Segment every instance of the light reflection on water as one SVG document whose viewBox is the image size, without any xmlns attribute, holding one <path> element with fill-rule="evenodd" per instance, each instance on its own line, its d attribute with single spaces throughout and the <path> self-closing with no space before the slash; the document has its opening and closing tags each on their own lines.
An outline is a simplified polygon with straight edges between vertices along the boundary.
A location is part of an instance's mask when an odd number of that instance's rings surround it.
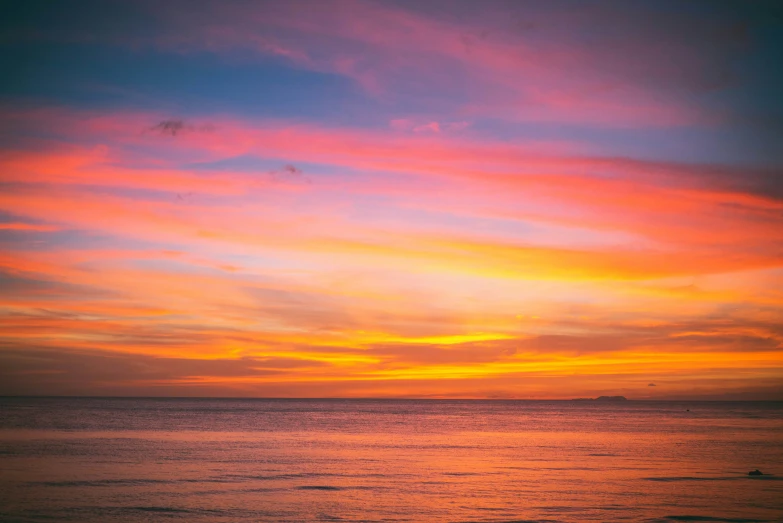
<svg viewBox="0 0 783 523">
<path fill-rule="evenodd" d="M 0 398 L 0 518 L 4 521 L 151 521 L 175 519 L 186 521 L 613 521 L 731 521 L 780 521 L 783 517 L 783 403 L 574 402 L 304 400 L 25 399 Z M 770 475 L 751 479 L 746 472 L 757 468 Z"/>
</svg>

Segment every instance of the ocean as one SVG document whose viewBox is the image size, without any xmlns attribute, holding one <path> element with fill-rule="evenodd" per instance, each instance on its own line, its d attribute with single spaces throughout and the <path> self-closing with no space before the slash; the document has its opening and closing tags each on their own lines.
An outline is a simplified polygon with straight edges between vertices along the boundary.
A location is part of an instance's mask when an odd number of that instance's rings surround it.
<svg viewBox="0 0 783 523">
<path fill-rule="evenodd" d="M 683 521 L 736 522 L 783 521 L 783 402 L 611 402 L 575 401 L 159 399 L 103 398 L 0 398 L 0 520 L 7 522 L 67 521 L 88 522 L 144 522 L 157 521 L 234 522 L 242 521 L 491 522 Z M 753 469 L 760 469 L 764 476 L 747 476 Z"/>
</svg>

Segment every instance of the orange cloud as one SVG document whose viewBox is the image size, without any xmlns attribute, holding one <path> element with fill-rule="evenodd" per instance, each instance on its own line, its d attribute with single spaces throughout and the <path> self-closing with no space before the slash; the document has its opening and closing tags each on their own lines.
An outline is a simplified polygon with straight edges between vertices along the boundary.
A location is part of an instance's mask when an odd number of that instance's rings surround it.
<svg viewBox="0 0 783 523">
<path fill-rule="evenodd" d="M 142 133 L 162 117 L 152 114 L 90 114 L 43 109 L 30 114 L 10 113 L 26 130 L 20 146 L 0 154 L 7 190 L 0 193 L 9 238 L 0 258 L 0 281 L 6 291 L 0 301 L 0 358 L 13 370 L 8 387 L 29 390 L 18 376 L 38 376 L 47 389 L 60 394 L 91 389 L 103 393 L 195 391 L 233 395 L 331 395 L 565 397 L 608 391 L 617 383 L 636 394 L 649 395 L 648 382 L 658 383 L 654 394 L 717 391 L 721 379 L 729 390 L 743 390 L 736 375 L 756 378 L 766 393 L 783 374 L 781 315 L 781 200 L 764 191 L 768 173 L 749 170 L 742 185 L 728 183 L 738 172 L 718 168 L 586 155 L 564 143 L 542 154 L 531 144 L 512 145 L 484 138 L 322 128 L 284 123 L 215 119 L 211 132 Z M 265 169 L 206 168 L 240 156 L 253 158 L 261 165 L 304 165 L 312 183 L 281 184 Z M 99 367 L 114 362 L 128 364 L 131 371 L 101 377 Z M 37 351 L 39 363 L 31 364 L 20 351 Z M 45 142 L 33 137 L 45 123 L 49 137 Z"/>
</svg>

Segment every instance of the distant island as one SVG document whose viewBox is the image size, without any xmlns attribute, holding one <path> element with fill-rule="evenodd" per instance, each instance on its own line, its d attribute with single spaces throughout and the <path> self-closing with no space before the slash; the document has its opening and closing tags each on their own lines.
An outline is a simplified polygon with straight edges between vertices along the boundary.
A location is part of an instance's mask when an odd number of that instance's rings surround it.
<svg viewBox="0 0 783 523">
<path fill-rule="evenodd" d="M 576 398 L 572 401 L 600 401 L 605 402 L 624 401 L 628 401 L 626 397 L 622 396 L 600 396 L 596 398 Z"/>
</svg>

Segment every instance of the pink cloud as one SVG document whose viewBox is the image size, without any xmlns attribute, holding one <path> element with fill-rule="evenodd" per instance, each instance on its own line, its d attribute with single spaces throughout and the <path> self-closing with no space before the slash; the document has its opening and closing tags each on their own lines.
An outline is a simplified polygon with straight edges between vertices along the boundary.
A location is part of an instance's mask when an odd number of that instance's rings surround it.
<svg viewBox="0 0 783 523">
<path fill-rule="evenodd" d="M 426 124 L 419 125 L 413 128 L 413 132 L 424 132 L 441 133 L 441 125 L 437 122 L 430 122 Z"/>
<path fill-rule="evenodd" d="M 445 122 L 433 121 L 425 122 L 415 119 L 402 118 L 400 119 L 394 119 L 389 122 L 389 127 L 397 131 L 406 131 L 418 133 L 428 133 L 455 132 L 461 131 L 466 129 L 472 125 L 468 121 Z"/>
<path fill-rule="evenodd" d="M 764 261 L 749 262 L 749 267 L 779 263 L 769 243 L 780 237 L 779 200 L 756 192 L 720 186 L 726 174 L 714 167 L 573 154 L 561 143 L 561 154 L 539 152 L 536 144 L 511 144 L 484 139 L 448 137 L 446 133 L 401 133 L 315 127 L 281 122 L 215 119 L 212 132 L 182 132 L 172 136 L 140 131 L 163 119 L 160 115 L 119 113 L 98 115 L 43 110 L 30 114 L 8 114 L 32 128 L 45 125 L 49 133 L 63 133 L 85 145 L 37 144 L 37 151 L 8 151 L 0 155 L 0 163 L 9 180 L 23 185 L 0 198 L 1 209 L 16 215 L 79 228 L 106 228 L 141 239 L 224 244 L 334 252 L 414 253 L 404 239 L 456 232 L 446 225 L 429 230 L 403 213 L 382 225 L 393 229 L 402 243 L 385 250 L 371 239 L 377 234 L 371 223 L 357 223 L 344 212 L 366 195 L 381 195 L 399 209 L 425 209 L 471 218 L 517 219 L 560 227 L 587 228 L 597 231 L 623 231 L 649 242 L 647 246 L 670 253 L 683 249 L 709 269 L 702 256 L 720 256 L 728 247 L 754 250 Z M 321 164 L 363 173 L 360 177 L 331 176 L 328 181 L 314 177 L 313 184 L 279 185 L 268 174 L 223 170 L 206 174 L 178 167 L 179 160 L 213 161 L 243 155 L 274 159 L 282 165 L 294 162 Z M 175 195 L 185 191 L 209 197 L 190 201 L 128 198 L 120 194 L 93 194 L 92 186 L 164 192 Z M 511 245 L 520 240 L 497 235 L 487 241 Z M 285 235 L 301 239 L 295 246 Z M 320 216 L 311 224 L 306 216 Z"/>
<path fill-rule="evenodd" d="M 672 21 L 645 6 L 625 7 L 583 6 L 564 9 L 520 5 L 509 9 L 508 17 L 501 20 L 487 18 L 478 7 L 466 17 L 434 17 L 420 11 L 385 3 L 345 1 L 328 3 L 287 4 L 231 4 L 206 2 L 198 11 L 173 3 L 147 5 L 160 21 L 160 32 L 144 40 L 135 35 L 119 43 L 156 47 L 177 52 L 206 51 L 225 55 L 248 50 L 261 56 L 285 60 L 296 67 L 349 77 L 373 95 L 392 100 L 398 92 L 439 93 L 439 100 L 457 113 L 534 122 L 545 121 L 628 127 L 665 127 L 687 125 L 713 125 L 723 118 L 719 111 L 707 111 L 694 102 L 693 96 L 712 88 L 728 67 L 716 57 L 733 57 L 739 48 L 723 38 L 721 28 L 684 14 L 675 21 L 691 25 L 676 34 L 665 29 Z M 714 52 L 713 47 L 724 49 L 725 53 Z"/>
<path fill-rule="evenodd" d="M 0 223 L 0 230 L 6 230 L 40 232 L 50 232 L 59 231 L 60 227 L 53 225 L 27 223 L 10 222 L 6 223 Z"/>
</svg>

